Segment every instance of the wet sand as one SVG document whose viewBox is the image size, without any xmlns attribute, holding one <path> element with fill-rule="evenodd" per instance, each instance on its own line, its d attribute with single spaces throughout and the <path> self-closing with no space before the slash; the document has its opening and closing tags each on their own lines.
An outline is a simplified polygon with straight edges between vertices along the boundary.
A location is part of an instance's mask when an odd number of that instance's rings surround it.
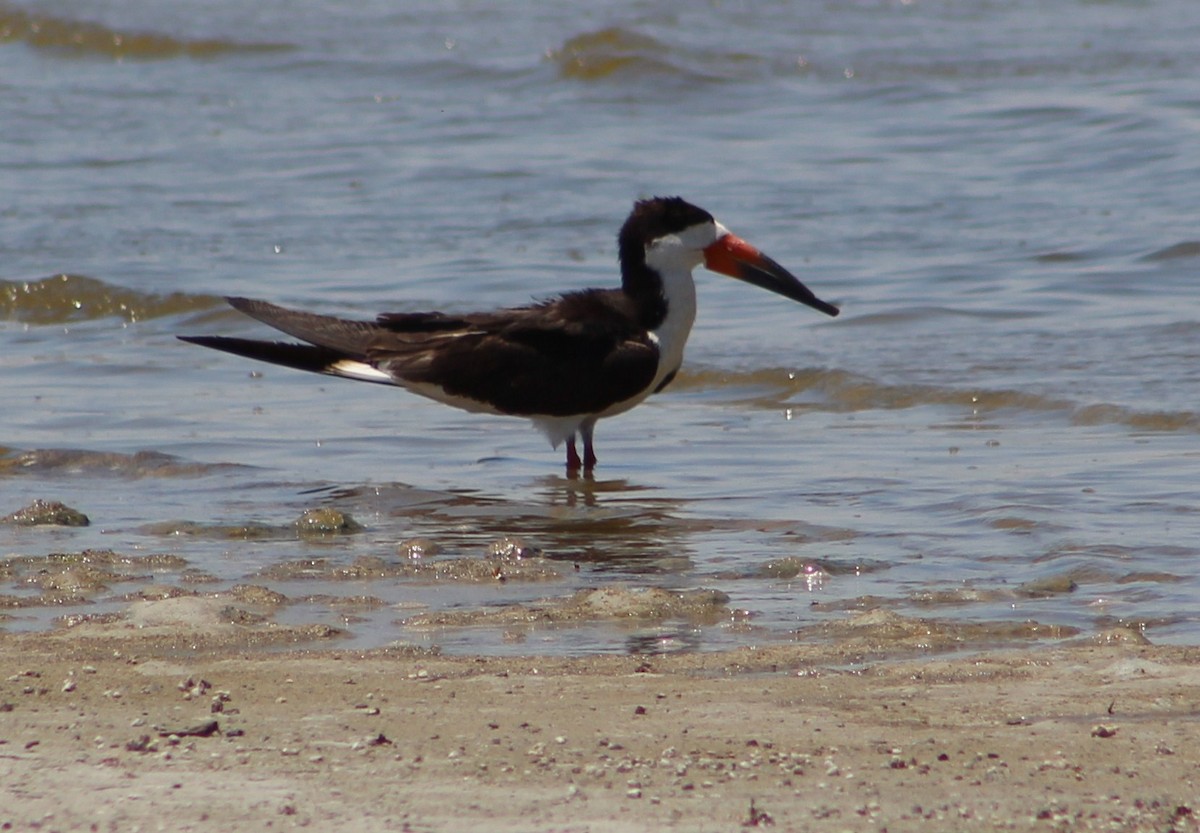
<svg viewBox="0 0 1200 833">
<path fill-rule="evenodd" d="M 129 616 L 44 634 L 0 635 L 0 828 L 7 830 L 286 830 L 302 828 L 348 831 L 718 831 L 770 827 L 781 830 L 1198 830 L 1200 818 L 1200 649 L 1152 646 L 1115 638 L 980 653 L 873 659 L 847 667 L 846 642 L 806 643 L 720 653 L 572 658 L 445 657 L 417 649 L 339 650 L 335 639 L 318 640 L 319 650 L 286 646 L 322 634 L 210 617 L 197 601 L 177 598 L 168 608 L 135 605 Z"/>
</svg>

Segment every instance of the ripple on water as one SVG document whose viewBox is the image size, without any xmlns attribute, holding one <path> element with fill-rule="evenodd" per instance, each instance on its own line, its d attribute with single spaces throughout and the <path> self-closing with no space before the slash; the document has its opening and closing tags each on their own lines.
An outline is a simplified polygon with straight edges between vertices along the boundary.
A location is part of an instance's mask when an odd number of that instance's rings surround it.
<svg viewBox="0 0 1200 833">
<path fill-rule="evenodd" d="M 242 468 L 236 464 L 228 463 L 207 464 L 188 461 L 158 451 L 139 451 L 131 454 L 93 451 L 84 449 L 61 449 L 53 448 L 20 450 L 0 447 L 0 476 L 23 475 L 37 476 L 50 474 L 69 475 L 105 475 L 131 478 L 154 477 L 193 477 Z"/>
<path fill-rule="evenodd" d="M 206 310 L 220 305 L 220 299 L 214 296 L 177 292 L 163 294 L 139 292 L 83 275 L 62 274 L 30 281 L 0 281 L 0 317 L 32 325 L 49 325 L 113 317 L 119 317 L 130 323 L 143 320 Z"/>
<path fill-rule="evenodd" d="M 1188 240 L 1159 249 L 1144 256 L 1142 260 L 1149 262 L 1156 262 L 1195 258 L 1200 257 L 1200 241 Z"/>
<path fill-rule="evenodd" d="M 547 50 L 547 57 L 555 64 L 562 78 L 587 82 L 611 80 L 673 80 L 690 85 L 705 84 L 736 79 L 755 63 L 754 56 L 746 53 L 723 53 L 710 50 L 690 50 L 623 27 L 610 27 L 576 35 L 565 41 L 559 48 Z"/>
<path fill-rule="evenodd" d="M 681 374 L 674 383 L 675 389 L 695 391 L 745 391 L 747 395 L 737 397 L 738 403 L 776 410 L 799 407 L 846 412 L 913 409 L 928 406 L 948 406 L 976 413 L 1010 411 L 1015 415 L 1061 412 L 1070 424 L 1087 426 L 1100 425 L 1122 425 L 1141 430 L 1192 433 L 1200 431 L 1200 412 L 1144 410 L 1108 403 L 1080 403 L 1064 398 L 1026 390 L 977 388 L 921 384 L 894 384 L 880 381 L 868 375 L 838 369 L 810 368 L 799 369 L 767 368 L 747 372 L 721 371 L 694 367 Z"/>
<path fill-rule="evenodd" d="M 37 49 L 70 54 L 88 54 L 120 59 L 160 60 L 180 57 L 209 58 L 228 53 L 278 51 L 292 48 L 289 44 L 266 42 L 243 42 L 225 39 L 186 39 L 162 33 L 113 29 L 101 24 L 62 16 L 23 10 L 0 2 L 0 43 L 16 41 Z"/>
</svg>

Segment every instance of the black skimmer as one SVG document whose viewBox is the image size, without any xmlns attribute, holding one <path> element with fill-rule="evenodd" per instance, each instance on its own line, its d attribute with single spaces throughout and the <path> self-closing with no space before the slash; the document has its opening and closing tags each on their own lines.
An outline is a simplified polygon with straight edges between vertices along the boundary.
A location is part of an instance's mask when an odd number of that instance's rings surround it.
<svg viewBox="0 0 1200 833">
<path fill-rule="evenodd" d="M 629 410 L 670 383 L 679 369 L 697 308 L 692 270 L 699 265 L 780 294 L 835 317 L 840 309 L 820 299 L 780 265 L 726 229 L 706 211 L 677 197 L 639 200 L 618 234 L 621 288 L 579 290 L 526 306 L 482 313 L 387 313 L 371 321 L 350 320 L 286 309 L 266 302 L 237 297 L 226 298 L 234 308 L 304 343 L 273 342 L 218 336 L 180 336 L 185 341 L 288 367 L 370 382 L 394 385 L 464 410 L 530 418 L 555 447 L 565 441 L 568 473 L 591 470 L 596 462 L 592 435 L 597 421 Z M 574 444 L 577 434 L 584 440 L 582 461 Z"/>
</svg>

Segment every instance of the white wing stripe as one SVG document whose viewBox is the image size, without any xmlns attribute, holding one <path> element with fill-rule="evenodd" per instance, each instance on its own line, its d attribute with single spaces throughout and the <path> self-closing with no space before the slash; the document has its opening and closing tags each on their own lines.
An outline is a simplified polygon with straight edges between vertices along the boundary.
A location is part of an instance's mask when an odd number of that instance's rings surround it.
<svg viewBox="0 0 1200 833">
<path fill-rule="evenodd" d="M 397 384 L 396 380 L 389 374 L 363 362 L 347 359 L 342 359 L 328 366 L 325 372 L 334 375 L 351 379 L 378 383 Z"/>
</svg>

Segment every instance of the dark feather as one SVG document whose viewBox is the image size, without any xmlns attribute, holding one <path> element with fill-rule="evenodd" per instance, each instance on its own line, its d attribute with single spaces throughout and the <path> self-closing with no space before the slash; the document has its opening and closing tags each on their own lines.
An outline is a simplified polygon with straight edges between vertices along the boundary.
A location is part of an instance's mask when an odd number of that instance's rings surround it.
<svg viewBox="0 0 1200 833">
<path fill-rule="evenodd" d="M 461 316 L 457 330 L 437 330 L 425 341 L 411 331 L 379 336 L 367 353 L 367 361 L 403 381 L 437 385 L 450 394 L 485 402 L 508 414 L 561 416 L 599 412 L 608 405 L 637 395 L 653 380 L 657 365 L 657 349 L 629 317 L 627 296 L 617 290 L 587 290 L 521 309 Z M 428 319 L 411 319 L 420 327 L 426 327 Z M 387 316 L 390 324 L 403 320 L 399 317 Z"/>
<path fill-rule="evenodd" d="M 282 332 L 312 344 L 343 352 L 343 357 L 361 358 L 372 341 L 383 329 L 371 322 L 357 321 L 293 310 L 262 301 L 238 297 L 227 297 L 227 302 L 236 309 Z"/>
<path fill-rule="evenodd" d="M 471 326 L 470 317 L 453 316 L 438 312 L 419 312 L 415 313 L 385 313 L 378 316 L 376 320 L 379 327 L 395 332 L 412 333 L 453 331 Z"/>
<path fill-rule="evenodd" d="M 347 358 L 346 354 L 336 350 L 315 345 L 265 341 L 217 336 L 177 336 L 180 340 L 245 357 L 291 368 L 321 373 L 326 372 L 331 365 Z"/>
<path fill-rule="evenodd" d="M 635 302 L 620 290 L 585 290 L 527 307 L 495 312 L 454 315 L 438 313 L 401 313 L 380 315 L 376 322 L 354 321 L 302 312 L 244 298 L 227 299 L 235 308 L 309 344 L 272 342 L 212 336 L 182 338 L 186 341 L 263 361 L 312 372 L 330 372 L 330 367 L 343 360 L 361 361 L 390 375 L 397 384 L 433 385 L 451 395 L 485 403 L 502 412 L 517 415 L 565 416 L 601 412 L 608 406 L 639 394 L 652 382 L 657 368 L 657 349 L 637 323 Z"/>
</svg>

